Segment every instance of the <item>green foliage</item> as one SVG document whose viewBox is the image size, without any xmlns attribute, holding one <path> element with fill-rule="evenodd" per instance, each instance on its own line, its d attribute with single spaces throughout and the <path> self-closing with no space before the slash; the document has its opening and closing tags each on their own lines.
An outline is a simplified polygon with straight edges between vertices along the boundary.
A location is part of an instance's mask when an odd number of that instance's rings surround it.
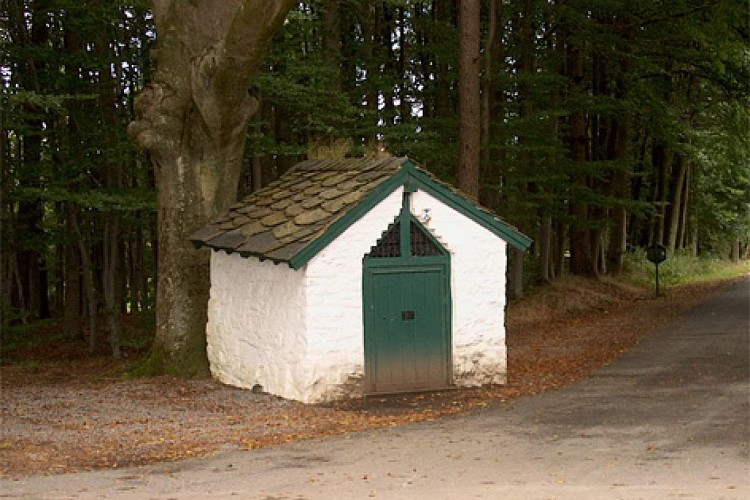
<svg viewBox="0 0 750 500">
<path fill-rule="evenodd" d="M 676 253 L 659 265 L 659 277 L 661 285 L 667 287 L 695 282 L 729 278 L 739 276 L 750 271 L 750 263 L 746 262 L 738 265 L 727 262 L 727 260 L 709 256 L 694 257 L 682 251 Z M 637 249 L 626 254 L 626 272 L 639 282 L 655 285 L 656 266 L 647 260 L 645 249 Z"/>
<path fill-rule="evenodd" d="M 749 101 L 745 99 L 737 104 L 721 103 L 713 107 L 704 130 L 696 133 L 694 138 L 697 154 L 695 220 L 700 232 L 700 240 L 704 251 L 717 256 L 727 257 L 729 245 L 736 239 L 746 242 L 750 241 L 750 159 L 750 120 Z"/>
<path fill-rule="evenodd" d="M 498 42 L 489 50 L 490 24 L 486 4 L 482 19 L 482 95 L 489 106 L 475 119 L 488 127 L 482 166 L 483 200 L 539 242 L 541 216 L 554 218 L 555 241 L 570 249 L 574 229 L 595 230 L 605 246 L 612 238 L 619 209 L 628 213 L 628 245 L 646 246 L 661 237 L 664 242 L 675 197 L 678 157 L 688 164 L 685 220 L 678 225 L 683 249 L 695 243 L 702 257 L 727 256 L 733 242 L 750 243 L 750 66 L 746 2 L 572 0 L 564 2 L 525 2 L 513 0 L 498 3 L 501 16 L 494 27 Z M 146 294 L 139 308 L 154 303 L 155 250 L 151 245 L 156 229 L 154 170 L 124 132 L 133 117 L 134 98 L 153 70 L 149 52 L 156 39 L 148 0 L 92 2 L 26 0 L 3 9 L 2 52 L 2 226 L 3 273 L 32 259 L 48 274 L 48 298 L 59 306 L 65 285 L 66 250 L 82 241 L 91 254 L 97 285 L 101 288 L 104 230 L 114 216 L 121 225 L 121 250 L 129 265 L 145 267 Z M 275 40 L 251 92 L 261 103 L 248 135 L 247 168 L 260 165 L 265 183 L 317 148 L 338 155 L 365 155 L 381 150 L 414 158 L 447 182 L 455 182 L 458 159 L 458 35 L 455 2 L 391 0 L 339 2 L 335 20 L 320 0 L 300 1 Z M 679 252 L 662 267 L 664 284 L 674 284 L 717 267 L 713 260 L 692 260 Z M 23 268 L 23 293 L 13 288 L 3 314 L 6 320 L 33 319 L 28 292 L 36 267 Z M 541 280 L 542 266 L 535 254 L 525 256 L 525 282 Z M 636 252 L 625 261 L 647 278 L 654 268 Z M 203 369 L 187 359 L 168 369 L 176 373 L 198 373 Z M 120 276 L 127 289 L 122 300 L 133 310 L 133 276 Z M 580 51 L 581 75 L 573 74 L 571 47 Z M 573 161 L 571 150 L 584 143 L 585 160 Z M 583 120 L 583 137 L 573 137 L 574 117 Z M 151 357 L 143 362 L 143 373 L 156 371 Z M 70 223 L 70 211 L 77 215 L 77 232 Z M 570 213 L 573 205 L 586 206 L 583 212 Z M 490 52 L 494 54 L 491 72 L 487 65 Z M 530 4 L 529 18 L 520 13 Z"/>
<path fill-rule="evenodd" d="M 144 0 L 84 3 L 67 0 L 48 2 L 33 0 L 16 3 L 2 11 L 4 25 L 3 70 L 0 80 L 0 102 L 2 106 L 2 225 L 3 273 L 12 271 L 12 265 L 29 266 L 20 270 L 21 281 L 4 275 L 1 279 L 13 284 L 4 291 L 13 309 L 32 319 L 42 313 L 35 304 L 47 301 L 60 304 L 51 314 L 61 315 L 66 280 L 75 279 L 66 275 L 65 247 L 78 248 L 79 241 L 90 251 L 95 282 L 101 282 L 102 243 L 106 224 L 115 216 L 119 222 L 122 256 L 131 243 L 126 235 L 149 235 L 155 226 L 154 189 L 150 162 L 141 155 L 124 130 L 133 117 L 133 100 L 149 70 L 148 48 L 154 36 L 148 2 Z M 38 272 L 50 284 L 43 300 L 30 297 L 34 284 L 30 277 Z M 152 264 L 144 272 L 154 276 L 153 257 L 146 255 L 135 259 Z M 75 214 L 76 226 L 71 223 L 70 214 Z M 147 253 L 152 249 L 142 244 L 142 251 Z"/>
</svg>

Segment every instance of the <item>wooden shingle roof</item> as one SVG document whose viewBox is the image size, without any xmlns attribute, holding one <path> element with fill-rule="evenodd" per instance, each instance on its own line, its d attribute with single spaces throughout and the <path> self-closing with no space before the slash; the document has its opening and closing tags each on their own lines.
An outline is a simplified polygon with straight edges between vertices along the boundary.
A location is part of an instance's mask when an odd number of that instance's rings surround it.
<svg viewBox="0 0 750 500">
<path fill-rule="evenodd" d="M 494 214 L 470 201 L 454 188 L 440 182 L 406 158 L 351 158 L 336 160 L 310 160 L 299 163 L 276 181 L 244 198 L 207 226 L 194 233 L 190 239 L 196 247 L 208 246 L 213 249 L 287 263 L 297 270 L 334 238 L 396 188 L 408 182 L 433 194 L 494 232 L 514 246 L 524 251 L 532 241 L 501 220 Z"/>
</svg>

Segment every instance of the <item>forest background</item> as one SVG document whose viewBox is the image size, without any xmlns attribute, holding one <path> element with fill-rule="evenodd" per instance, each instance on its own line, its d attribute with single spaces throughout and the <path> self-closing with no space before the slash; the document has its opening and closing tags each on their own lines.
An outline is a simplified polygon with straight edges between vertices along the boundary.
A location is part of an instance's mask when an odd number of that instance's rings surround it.
<svg viewBox="0 0 750 500">
<path fill-rule="evenodd" d="M 300 160 L 313 157 L 389 154 L 411 157 L 448 182 L 461 184 L 460 123 L 479 124 L 478 199 L 536 241 L 528 255 L 512 254 L 508 291 L 516 299 L 526 287 L 572 274 L 594 277 L 621 273 L 626 255 L 642 258 L 643 248 L 662 243 L 670 254 L 742 259 L 750 253 L 750 150 L 748 10 L 743 0 L 588 0 L 463 0 L 325 0 L 296 2 L 274 38 L 249 91 L 258 104 L 247 132 L 237 196 L 241 197 L 273 181 Z M 50 318 L 60 321 L 65 338 L 87 341 L 91 354 L 106 350 L 120 357 L 123 317 L 155 310 L 159 255 L 157 227 L 157 173 L 152 161 L 127 134 L 128 125 L 138 119 L 136 98 L 155 77 L 157 31 L 150 1 L 5 0 L 2 4 L 2 97 L 0 147 L 2 190 L 2 247 L 0 273 L 3 327 Z M 459 105 L 462 59 L 478 66 L 479 86 L 475 103 Z M 476 5 L 478 57 L 466 51 L 458 8 Z"/>
</svg>

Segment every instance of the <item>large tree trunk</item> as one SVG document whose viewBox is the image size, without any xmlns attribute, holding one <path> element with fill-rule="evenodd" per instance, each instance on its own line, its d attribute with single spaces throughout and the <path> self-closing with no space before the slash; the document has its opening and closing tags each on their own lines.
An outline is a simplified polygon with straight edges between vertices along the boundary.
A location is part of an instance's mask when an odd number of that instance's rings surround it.
<svg viewBox="0 0 750 500">
<path fill-rule="evenodd" d="M 120 310 L 122 298 L 121 281 L 122 262 L 121 255 L 121 216 L 114 208 L 106 216 L 104 224 L 102 279 L 102 294 L 106 311 L 108 337 L 113 358 L 121 359 L 121 343 L 122 339 Z M 107 124 L 105 135 L 113 144 L 116 140 L 112 132 L 119 124 L 117 103 L 115 97 L 123 92 L 119 85 L 119 78 L 113 78 L 106 66 L 100 69 L 100 84 L 109 91 L 104 92 L 99 98 L 99 109 L 102 114 L 101 122 Z M 104 175 L 104 182 L 107 188 L 115 190 L 124 187 L 122 165 L 115 161 L 107 163 Z M 107 56 L 108 45 L 105 38 L 97 44 L 97 51 L 103 58 Z"/>
<path fill-rule="evenodd" d="M 631 197 L 630 188 L 631 168 L 624 165 L 632 165 L 632 156 L 630 148 L 630 116 L 624 113 L 613 119 L 614 147 L 613 155 L 615 160 L 621 163 L 612 176 L 612 192 L 614 196 L 623 201 Z M 620 274 L 623 270 L 625 252 L 627 247 L 628 223 L 628 213 L 625 205 L 621 203 L 612 208 L 611 217 L 613 224 L 610 230 L 609 246 L 607 254 L 607 267 L 609 272 L 613 274 Z M 626 100 L 629 94 L 628 75 L 632 73 L 633 61 L 626 49 L 626 55 L 621 64 L 621 73 L 616 79 L 615 97 L 622 101 Z M 619 17 L 614 21 L 620 30 L 625 30 L 624 37 L 630 47 L 633 39 L 632 28 L 632 19 L 628 16 Z"/>
<path fill-rule="evenodd" d="M 450 64 L 446 55 L 436 53 L 435 72 L 435 117 L 440 118 L 447 118 L 455 116 L 455 99 L 451 92 L 451 80 L 448 76 L 450 72 Z M 433 10 L 436 22 L 443 29 L 447 31 L 454 27 L 454 16 L 452 15 L 454 0 L 435 0 L 433 3 Z"/>
<path fill-rule="evenodd" d="M 523 264 L 524 256 L 523 252 L 516 249 L 508 247 L 508 265 L 507 288 L 507 294 L 510 300 L 517 300 L 523 297 L 523 274 L 524 268 Z"/>
<path fill-rule="evenodd" d="M 479 196 L 480 129 L 480 81 L 479 77 L 480 47 L 480 0 L 462 0 L 460 4 L 459 25 L 460 30 L 459 35 L 459 154 L 458 177 L 459 187 L 466 193 L 478 200 Z"/>
<path fill-rule="evenodd" d="M 280 27 L 294 2 L 290 0 L 268 2 L 257 0 L 192 1 L 154 0 L 153 8 L 159 43 L 154 55 L 157 68 L 154 80 L 142 91 L 136 102 L 137 120 L 130 124 L 129 132 L 150 155 L 156 171 L 159 245 L 157 291 L 156 338 L 141 371 L 189 376 L 206 373 L 205 330 L 209 282 L 208 253 L 195 251 L 187 240 L 190 234 L 205 224 L 235 201 L 242 163 L 248 119 L 257 109 L 257 104 L 248 94 L 247 90 L 273 35 Z"/>
</svg>

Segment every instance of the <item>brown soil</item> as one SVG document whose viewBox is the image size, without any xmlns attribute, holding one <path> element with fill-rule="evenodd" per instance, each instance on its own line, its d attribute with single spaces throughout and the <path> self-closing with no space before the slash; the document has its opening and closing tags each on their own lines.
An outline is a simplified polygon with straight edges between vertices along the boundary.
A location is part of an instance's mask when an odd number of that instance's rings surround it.
<svg viewBox="0 0 750 500">
<path fill-rule="evenodd" d="M 509 381 L 507 385 L 441 392 L 350 400 L 330 405 L 307 405 L 225 386 L 210 380 L 190 380 L 161 377 L 127 380 L 121 378 L 126 364 L 102 358 L 88 358 L 56 341 L 54 350 L 40 348 L 12 353 L 10 365 L 0 367 L 0 418 L 0 477 L 14 478 L 36 474 L 48 474 L 150 463 L 211 454 L 230 449 L 248 449 L 296 440 L 379 427 L 397 426 L 502 403 L 507 399 L 570 384 L 612 361 L 620 354 L 720 287 L 720 283 L 696 285 L 670 290 L 670 296 L 653 299 L 651 291 L 607 281 L 566 280 L 535 292 L 534 298 L 510 305 L 507 322 Z"/>
</svg>

